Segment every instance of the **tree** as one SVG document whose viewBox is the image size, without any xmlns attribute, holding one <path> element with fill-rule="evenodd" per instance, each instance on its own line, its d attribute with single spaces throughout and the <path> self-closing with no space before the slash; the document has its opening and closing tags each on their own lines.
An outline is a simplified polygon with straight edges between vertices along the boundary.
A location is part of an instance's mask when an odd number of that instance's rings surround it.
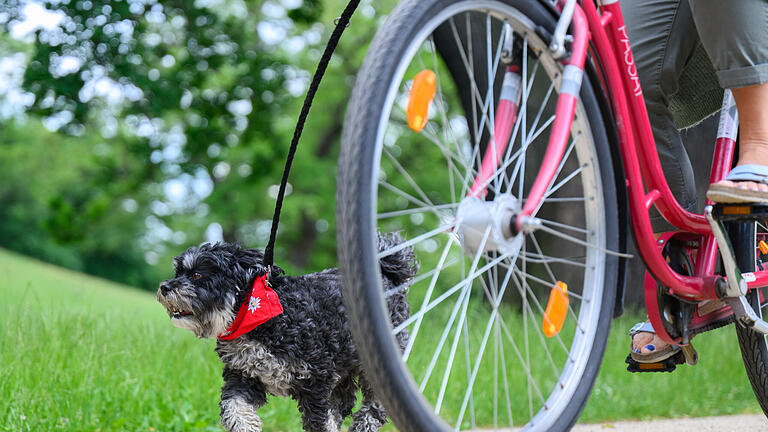
<svg viewBox="0 0 768 432">
<path fill-rule="evenodd" d="M 274 205 L 274 196 L 303 93 L 333 20 L 345 3 L 337 0 L 323 6 L 318 0 L 253 2 L 217 1 L 203 2 L 135 0 L 45 1 L 45 13 L 58 17 L 53 28 L 37 28 L 27 38 L 27 59 L 22 88 L 35 98 L 25 111 L 61 135 L 86 144 L 91 152 L 81 150 L 83 168 L 57 167 L 82 173 L 77 188 L 57 194 L 35 211 L 47 215 L 41 234 L 59 246 L 76 248 L 88 263 L 98 257 L 101 274 L 126 282 L 126 265 L 140 274 L 148 269 L 125 258 L 140 255 L 166 273 L 168 258 L 220 228 L 221 238 L 254 247 L 264 247 Z M 364 2 L 344 37 L 326 75 L 304 135 L 290 180 L 292 193 L 285 201 L 277 252 L 277 262 L 293 271 L 335 266 L 334 206 L 335 168 L 339 137 L 349 89 L 379 17 L 371 2 Z M 14 0 L 0 5 L 2 27 L 13 35 L 28 20 L 29 4 Z M 102 238 L 111 229 L 126 235 L 107 255 Z M 17 128 L 37 127 L 33 121 Z M 389 1 L 376 7 L 391 8 Z"/>
</svg>

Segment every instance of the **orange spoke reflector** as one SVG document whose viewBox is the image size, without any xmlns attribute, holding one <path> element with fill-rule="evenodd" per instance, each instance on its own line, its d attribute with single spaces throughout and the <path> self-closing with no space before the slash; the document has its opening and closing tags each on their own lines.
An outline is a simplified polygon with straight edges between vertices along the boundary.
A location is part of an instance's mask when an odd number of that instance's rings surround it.
<svg viewBox="0 0 768 432">
<path fill-rule="evenodd" d="M 429 105 L 433 98 L 436 90 L 436 74 L 430 70 L 423 70 L 414 77 L 409 94 L 409 98 L 406 113 L 408 125 L 414 132 L 421 132 L 427 123 Z"/>
<path fill-rule="evenodd" d="M 768 254 L 768 244 L 764 241 L 761 240 L 758 245 L 761 252 L 764 255 Z"/>
<path fill-rule="evenodd" d="M 550 293 L 542 324 L 543 333 L 548 337 L 552 337 L 558 334 L 562 329 L 567 313 L 569 301 L 567 290 L 567 284 L 558 280 Z"/>
</svg>

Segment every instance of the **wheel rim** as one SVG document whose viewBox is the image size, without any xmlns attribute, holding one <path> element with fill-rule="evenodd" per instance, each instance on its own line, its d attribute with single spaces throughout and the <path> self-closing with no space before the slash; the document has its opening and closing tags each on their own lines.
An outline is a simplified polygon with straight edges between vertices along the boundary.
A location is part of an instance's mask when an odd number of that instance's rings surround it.
<svg viewBox="0 0 768 432">
<path fill-rule="evenodd" d="M 417 385 L 440 416 L 456 429 L 527 424 L 530 429 L 547 429 L 567 409 L 590 358 L 601 308 L 604 270 L 605 218 L 599 170 L 584 109 L 579 105 L 563 164 L 539 213 L 544 228 L 525 236 L 518 234 L 505 251 L 466 251 L 460 228 L 464 220 L 456 217 L 481 159 L 483 131 L 491 135 L 496 100 L 492 92 L 481 92 L 475 81 L 474 47 L 459 37 L 463 19 L 465 31 L 479 16 L 486 24 L 485 70 L 491 83 L 497 81 L 500 33 L 492 31 L 506 21 L 523 40 L 523 100 L 511 143 L 489 188 L 493 197 L 509 196 L 519 205 L 525 198 L 541 149 L 545 147 L 557 94 L 560 66 L 546 55 L 546 44 L 533 32 L 534 26 L 522 13 L 506 4 L 492 1 L 465 1 L 447 6 L 423 26 L 407 47 L 389 87 L 378 130 L 372 179 L 372 208 L 376 209 L 373 225 L 384 231 L 402 230 L 423 266 L 410 289 L 411 317 L 392 332 L 409 331 L 410 339 L 403 356 Z M 450 26 L 464 67 L 470 77 L 472 113 L 465 116 L 434 43 L 433 31 L 444 21 Z M 408 93 L 408 81 L 419 68 L 436 71 L 437 89 L 426 128 L 417 134 L 406 127 L 403 112 Z M 568 282 L 571 303 L 563 330 L 553 338 L 545 338 L 540 328 L 550 289 L 561 278 Z M 444 161 L 442 173 L 424 172 L 433 160 Z M 481 234 L 482 245 L 493 236 L 490 228 Z M 533 103 L 534 96 L 541 96 L 541 109 Z M 556 217 L 566 210 L 568 218 Z"/>
</svg>

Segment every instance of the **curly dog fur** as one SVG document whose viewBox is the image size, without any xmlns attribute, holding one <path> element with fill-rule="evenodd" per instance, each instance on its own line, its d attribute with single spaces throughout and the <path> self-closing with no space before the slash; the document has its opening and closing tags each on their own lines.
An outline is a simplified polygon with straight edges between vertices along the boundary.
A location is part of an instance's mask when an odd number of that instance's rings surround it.
<svg viewBox="0 0 768 432">
<path fill-rule="evenodd" d="M 297 400 L 304 431 L 337 432 L 344 418 L 351 414 L 359 388 L 364 399 L 360 408 L 354 415 L 350 432 L 377 431 L 387 420 L 386 414 L 364 375 L 352 337 L 342 300 L 341 279 L 337 269 L 295 277 L 281 275 L 273 269 L 270 283 L 280 299 L 284 312 L 251 331 L 231 341 L 218 339 L 216 351 L 224 364 L 221 400 L 221 424 L 230 432 L 261 432 L 262 422 L 256 411 L 267 402 L 267 393 Z M 267 272 L 263 265 L 263 253 L 255 249 L 245 249 L 236 244 L 210 243 L 191 248 L 174 259 L 175 277 L 162 282 L 158 290 L 158 300 L 166 308 L 174 326 L 189 329 L 200 338 L 215 338 L 231 325 L 241 304 L 249 294 L 255 278 Z M 381 260 L 381 271 L 392 323 L 397 326 L 409 316 L 407 288 L 417 269 L 412 249 L 406 248 Z M 379 246 L 382 251 L 402 241 L 397 234 L 379 235 Z M 398 337 L 402 350 L 407 342 L 408 334 L 404 330 Z"/>
</svg>

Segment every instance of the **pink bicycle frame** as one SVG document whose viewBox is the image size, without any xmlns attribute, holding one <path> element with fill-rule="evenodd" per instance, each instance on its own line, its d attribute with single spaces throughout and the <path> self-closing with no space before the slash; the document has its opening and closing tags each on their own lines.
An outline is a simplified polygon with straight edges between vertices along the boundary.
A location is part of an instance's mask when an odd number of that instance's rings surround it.
<svg viewBox="0 0 768 432">
<path fill-rule="evenodd" d="M 591 40 L 605 74 L 604 90 L 610 94 L 618 133 L 632 224 L 639 252 L 656 281 L 668 288 L 669 293 L 693 302 L 718 299 L 715 285 L 721 277 L 714 274 L 717 251 L 717 245 L 705 215 L 692 213 L 682 208 L 672 194 L 661 168 L 621 10 L 617 0 L 600 0 L 600 13 L 592 0 L 587 0 L 575 6 L 572 22 L 573 41 L 570 56 L 565 67 L 547 151 L 518 219 L 518 224 L 526 217 L 535 216 L 548 189 L 552 184 L 569 138 L 588 47 Z M 681 231 L 700 237 L 700 244 L 693 276 L 681 275 L 672 269 L 662 254 L 652 228 L 649 213 L 651 206 L 656 206 L 662 216 Z M 710 182 L 722 180 L 731 167 L 734 150 L 735 126 L 721 122 L 720 132 L 715 147 Z M 768 286 L 768 271 L 759 271 L 749 278 L 748 288 Z M 498 165 L 498 159 L 486 157 L 480 172 L 492 172 Z M 474 195 L 484 195 L 485 181 L 478 175 L 472 190 Z M 649 316 L 656 329 L 660 321 L 658 309 L 649 306 Z M 669 343 L 680 343 L 671 339 L 662 328 L 658 335 Z M 496 128 L 505 128 L 498 122 L 502 119 L 496 121 Z"/>
</svg>

